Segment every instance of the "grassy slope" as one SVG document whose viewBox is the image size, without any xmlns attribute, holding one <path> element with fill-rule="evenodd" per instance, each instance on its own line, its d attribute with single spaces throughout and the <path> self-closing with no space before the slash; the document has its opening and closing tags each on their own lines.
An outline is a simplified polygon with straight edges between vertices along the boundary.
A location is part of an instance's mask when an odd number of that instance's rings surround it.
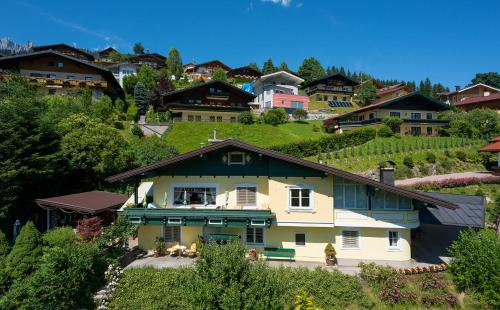
<svg viewBox="0 0 500 310">
<path fill-rule="evenodd" d="M 381 144 L 385 143 L 386 147 L 390 142 L 394 148 L 396 143 L 402 143 L 403 140 L 406 145 L 415 144 L 417 140 L 420 143 L 429 139 L 436 141 L 442 140 L 447 138 L 436 137 L 430 138 L 409 136 L 398 139 L 393 137 L 389 138 L 377 138 L 361 146 L 364 156 L 358 156 L 358 147 L 355 148 L 355 155 L 352 159 L 350 149 L 347 150 L 348 159 L 343 159 L 341 150 L 340 155 L 340 159 L 334 160 L 332 155 L 332 159 L 326 159 L 326 155 L 323 153 L 323 161 L 337 168 L 353 172 L 362 172 L 371 169 L 377 169 L 380 161 L 387 160 L 392 160 L 401 165 L 405 156 L 411 156 L 415 164 L 419 163 L 426 163 L 426 156 L 427 150 L 415 150 L 410 153 L 407 149 L 406 153 L 390 154 L 381 155 Z M 464 163 L 457 167 L 455 172 L 484 170 L 483 166 L 479 164 L 469 163 Z M 480 143 L 475 146 L 467 146 L 448 149 L 452 152 L 462 150 L 466 152 L 476 150 L 478 150 Z M 373 153 L 373 146 L 377 144 L 379 155 L 366 156 L 366 148 L 369 144 Z M 445 158 L 444 149 L 430 149 L 438 158 Z M 313 161 L 317 161 L 317 156 L 312 156 L 305 159 Z"/>
<path fill-rule="evenodd" d="M 262 147 L 298 141 L 311 138 L 317 138 L 327 135 L 326 133 L 313 131 L 313 126 L 315 123 L 317 127 L 321 127 L 322 121 L 309 121 L 303 123 L 291 122 L 283 125 L 275 126 L 264 124 L 245 125 L 237 123 L 191 123 L 187 122 L 179 123 L 175 123 L 172 129 L 163 137 L 170 143 L 177 147 L 178 150 L 183 153 L 199 148 L 201 143 L 208 144 L 207 140 L 213 137 L 213 129 L 217 127 L 217 138 L 222 139 L 234 138 Z"/>
</svg>

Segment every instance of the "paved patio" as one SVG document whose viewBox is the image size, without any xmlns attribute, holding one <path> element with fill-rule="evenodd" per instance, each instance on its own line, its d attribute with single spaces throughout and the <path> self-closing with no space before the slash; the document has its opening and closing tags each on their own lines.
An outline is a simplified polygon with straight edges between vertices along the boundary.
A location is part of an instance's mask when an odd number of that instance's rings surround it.
<svg viewBox="0 0 500 310">
<path fill-rule="evenodd" d="M 351 275 L 356 275 L 359 271 L 359 267 L 357 267 L 361 260 L 355 259 L 338 259 L 338 266 L 328 266 L 324 263 L 320 262 L 292 261 L 280 260 L 267 260 L 270 267 L 304 267 L 312 270 L 319 267 L 329 270 L 338 270 L 343 273 Z M 127 266 L 125 269 L 146 267 L 163 268 L 171 268 L 188 267 L 193 265 L 197 258 L 179 257 L 164 256 L 160 257 L 154 257 L 151 252 L 138 258 Z M 384 265 L 396 268 L 409 268 L 418 266 L 422 267 L 432 265 L 427 263 L 420 263 L 413 260 L 405 261 L 401 262 L 397 261 L 384 261 L 380 260 L 364 261 L 367 263 L 373 262 L 379 265 Z"/>
</svg>

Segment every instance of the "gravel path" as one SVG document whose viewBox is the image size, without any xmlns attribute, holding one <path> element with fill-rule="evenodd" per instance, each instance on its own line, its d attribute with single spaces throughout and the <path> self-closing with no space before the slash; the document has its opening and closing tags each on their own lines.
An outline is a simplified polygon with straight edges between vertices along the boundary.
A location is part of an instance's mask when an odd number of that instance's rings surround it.
<svg viewBox="0 0 500 310">
<path fill-rule="evenodd" d="M 396 180 L 395 185 L 398 186 L 412 186 L 419 183 L 425 182 L 429 182 L 445 180 L 453 179 L 474 178 L 480 178 L 489 177 L 493 175 L 491 172 L 464 172 L 460 173 L 457 173 L 438 175 L 423 177 L 413 178 L 401 180 Z M 500 176 L 499 179 L 500 181 Z"/>
</svg>

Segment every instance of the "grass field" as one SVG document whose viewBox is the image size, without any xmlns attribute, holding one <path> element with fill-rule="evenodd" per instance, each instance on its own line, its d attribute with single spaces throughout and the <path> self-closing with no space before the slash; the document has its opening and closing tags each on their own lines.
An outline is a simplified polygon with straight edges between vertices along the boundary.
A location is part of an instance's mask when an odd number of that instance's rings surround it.
<svg viewBox="0 0 500 310">
<path fill-rule="evenodd" d="M 343 114 L 348 113 L 359 108 L 356 104 L 353 103 L 353 107 L 337 107 L 333 108 L 329 106 L 326 102 L 322 101 L 315 101 L 313 100 L 309 102 L 309 104 L 308 109 L 311 111 L 318 110 L 322 109 L 331 111 L 332 114 Z"/>
<path fill-rule="evenodd" d="M 415 164 L 422 164 L 427 162 L 426 156 L 428 152 L 434 153 L 438 161 L 445 158 L 453 160 L 449 155 L 453 156 L 456 151 L 463 151 L 467 153 L 477 150 L 480 146 L 484 145 L 484 141 L 480 140 L 464 140 L 459 138 L 439 137 L 420 137 L 407 136 L 399 138 L 392 137 L 390 138 L 377 138 L 369 142 L 357 147 L 332 151 L 329 155 L 322 153 L 321 160 L 332 166 L 345 170 L 353 172 L 359 172 L 366 171 L 370 169 L 376 169 L 381 161 L 388 160 L 392 160 L 399 166 L 403 164 L 404 158 L 408 156 L 412 158 Z M 456 165 L 454 172 L 481 170 L 485 168 L 481 164 L 470 162 L 461 162 L 460 165 Z M 306 159 L 313 161 L 318 161 L 318 156 L 311 156 Z"/>
<path fill-rule="evenodd" d="M 323 132 L 313 130 L 314 124 L 320 130 L 323 121 L 315 120 L 316 121 L 298 122 L 291 122 L 281 125 L 275 126 L 264 124 L 245 125 L 238 123 L 195 123 L 183 122 L 175 123 L 172 128 L 163 138 L 176 147 L 181 153 L 188 152 L 208 144 L 207 140 L 213 138 L 213 129 L 217 128 L 217 138 L 222 139 L 234 138 L 252 144 L 263 147 L 268 147 L 274 145 L 294 142 L 306 139 L 317 138 L 328 135 Z"/>
</svg>

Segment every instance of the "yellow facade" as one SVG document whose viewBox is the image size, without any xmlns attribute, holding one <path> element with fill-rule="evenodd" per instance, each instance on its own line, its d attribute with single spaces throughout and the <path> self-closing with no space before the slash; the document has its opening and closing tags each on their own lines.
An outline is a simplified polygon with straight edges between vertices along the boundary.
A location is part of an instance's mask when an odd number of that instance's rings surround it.
<svg viewBox="0 0 500 310">
<path fill-rule="evenodd" d="M 178 121 L 188 122 L 186 121 L 193 122 L 237 122 L 240 112 L 231 112 L 209 111 L 185 110 L 172 109 L 171 112 L 176 113 L 180 113 L 181 117 L 174 117 L 174 122 L 180 122 Z"/>
<path fill-rule="evenodd" d="M 378 218 L 362 221 L 359 217 L 348 218 L 344 216 L 344 221 L 336 217 L 334 201 L 334 176 L 330 175 L 322 177 L 303 177 L 209 176 L 163 176 L 153 178 L 154 186 L 153 196 L 154 204 L 159 208 L 192 208 L 192 206 L 173 206 L 173 188 L 177 186 L 201 187 L 206 186 L 216 187 L 216 206 L 195 206 L 200 209 L 208 208 L 229 209 L 270 209 L 275 215 L 272 226 L 263 228 L 264 236 L 264 244 L 260 246 L 248 245 L 262 251 L 263 246 L 290 248 L 296 249 L 296 261 L 309 261 L 324 262 L 324 247 L 329 243 L 333 244 L 337 252 L 337 257 L 347 259 L 388 260 L 403 261 L 411 259 L 410 238 L 410 228 L 418 227 L 418 215 L 413 211 L 385 211 L 372 213 L 390 213 L 386 220 Z M 239 234 L 245 242 L 246 227 L 197 227 L 181 226 L 180 243 L 186 246 L 197 241 L 198 236 L 209 233 Z M 289 206 L 289 187 L 307 188 L 311 190 L 311 207 L 300 210 L 292 209 Z M 163 227 L 142 225 L 139 230 L 139 246 L 146 250 L 154 250 L 154 239 L 163 235 Z M 246 207 L 237 205 L 236 187 L 254 185 L 257 189 L 256 206 Z M 359 249 L 343 249 L 342 244 L 342 230 L 359 230 Z M 397 249 L 389 249 L 388 231 L 399 231 L 399 245 Z M 295 245 L 295 233 L 305 233 L 306 245 Z M 401 215 L 402 221 L 397 220 L 397 214 Z M 373 215 L 369 212 L 365 212 L 367 217 Z"/>
</svg>

